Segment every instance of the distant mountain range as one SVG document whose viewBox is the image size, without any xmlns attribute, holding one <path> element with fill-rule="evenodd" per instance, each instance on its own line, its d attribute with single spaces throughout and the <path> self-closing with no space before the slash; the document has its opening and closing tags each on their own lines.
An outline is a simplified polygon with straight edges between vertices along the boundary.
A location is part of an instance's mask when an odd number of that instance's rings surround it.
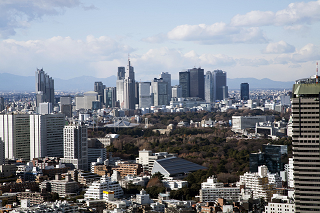
<svg viewBox="0 0 320 213">
<path fill-rule="evenodd" d="M 98 78 L 87 76 L 78 77 L 66 80 L 54 78 L 55 87 L 55 91 L 63 91 L 67 92 L 70 91 L 79 92 L 92 91 L 94 88 L 94 82 L 100 81 L 108 87 L 116 87 L 116 76 L 113 75 L 107 78 Z M 35 92 L 35 76 L 23 76 L 15 75 L 7 73 L 0 73 L 0 91 L 3 92 L 15 91 L 18 92 Z M 294 82 L 290 82 L 274 81 L 267 78 L 261 79 L 261 80 L 253 78 L 237 78 L 233 79 L 227 79 L 227 84 L 230 89 L 239 89 L 241 83 L 249 83 L 251 89 L 291 89 Z M 172 85 L 176 85 L 179 84 L 179 80 L 172 80 Z"/>
</svg>

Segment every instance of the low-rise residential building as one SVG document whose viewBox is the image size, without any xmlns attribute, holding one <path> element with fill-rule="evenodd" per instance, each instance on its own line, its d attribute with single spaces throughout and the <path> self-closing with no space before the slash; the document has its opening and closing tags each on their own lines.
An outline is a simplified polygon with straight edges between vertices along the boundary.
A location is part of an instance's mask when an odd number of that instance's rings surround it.
<svg viewBox="0 0 320 213">
<path fill-rule="evenodd" d="M 224 183 L 217 182 L 217 178 L 214 176 L 207 178 L 207 182 L 202 182 L 201 187 L 199 194 L 200 194 L 200 202 L 215 202 L 220 198 L 226 199 L 226 200 L 234 202 L 234 201 L 238 201 L 240 196 L 240 187 L 224 187 Z"/>
<path fill-rule="evenodd" d="M 66 175 L 65 179 L 63 180 L 61 180 L 61 176 L 60 175 L 56 175 L 56 179 L 55 180 L 47 181 L 42 182 L 40 186 L 41 189 L 46 189 L 46 191 L 59 194 L 59 197 L 65 197 L 68 195 L 72 195 L 76 194 L 77 190 L 79 189 L 79 185 L 76 181 L 72 181 L 71 179 L 71 175 Z"/>
<path fill-rule="evenodd" d="M 163 180 L 162 181 L 162 182 L 164 186 L 165 187 L 171 190 L 176 190 L 180 189 L 184 187 L 188 187 L 188 182 L 183 180 L 175 180 L 172 178 L 167 178 Z"/>
<path fill-rule="evenodd" d="M 118 163 L 117 167 L 113 167 L 112 169 L 117 171 L 119 172 L 121 177 L 124 177 L 128 175 L 136 176 L 143 172 L 142 165 L 137 163 L 121 162 L 122 163 Z"/>
<path fill-rule="evenodd" d="M 282 196 L 278 194 L 274 194 L 270 202 L 265 207 L 265 213 L 293 213 L 295 209 L 294 201 L 286 196 Z"/>
<path fill-rule="evenodd" d="M 118 182 L 112 181 L 111 182 L 111 178 L 106 176 L 104 176 L 98 181 L 96 181 L 91 184 L 84 195 L 85 199 L 103 199 L 104 195 L 103 194 L 104 191 L 112 191 L 114 192 L 114 196 L 115 198 L 119 198 L 123 196 L 123 191 L 121 187 Z"/>
</svg>

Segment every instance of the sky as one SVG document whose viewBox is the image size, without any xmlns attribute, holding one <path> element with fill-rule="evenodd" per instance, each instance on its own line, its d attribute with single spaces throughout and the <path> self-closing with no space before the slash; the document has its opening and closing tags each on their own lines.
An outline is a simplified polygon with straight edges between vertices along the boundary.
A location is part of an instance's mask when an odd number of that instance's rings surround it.
<svg viewBox="0 0 320 213">
<path fill-rule="evenodd" d="M 53 78 L 69 79 L 82 76 L 89 76 L 104 78 L 116 75 L 118 66 L 126 66 L 129 58 L 134 69 L 137 81 L 150 81 L 162 72 L 170 72 L 173 79 L 178 79 L 178 72 L 195 67 L 200 67 L 207 71 L 219 69 L 227 72 L 227 78 L 267 78 L 278 81 L 293 81 L 297 79 L 309 77 L 316 74 L 316 63 L 320 58 L 320 1 L 256 0 L 198 0 L 166 0 L 158 1 L 142 0 L 130 1 L 120 0 L 114 1 L 104 0 L 0 0 L 0 72 L 33 77 L 37 68 L 42 68 Z"/>
</svg>

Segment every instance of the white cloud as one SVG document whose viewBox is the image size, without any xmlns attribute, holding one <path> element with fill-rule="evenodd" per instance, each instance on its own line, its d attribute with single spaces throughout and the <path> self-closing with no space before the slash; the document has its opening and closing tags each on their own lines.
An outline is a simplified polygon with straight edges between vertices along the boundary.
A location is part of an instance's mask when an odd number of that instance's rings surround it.
<svg viewBox="0 0 320 213">
<path fill-rule="evenodd" d="M 96 8 L 92 5 L 88 7 L 84 6 L 79 0 L 47 0 L 49 1 L 41 0 L 0 0 L 0 38 L 7 38 L 16 34 L 16 29 L 28 27 L 33 20 L 40 19 L 46 15 L 58 15 L 64 13 L 64 9 L 71 8 L 81 6 L 86 10 L 90 9 L 94 9 Z"/>
<path fill-rule="evenodd" d="M 303 2 L 289 4 L 287 8 L 276 12 L 268 11 L 251 11 L 244 15 L 237 15 L 232 18 L 231 22 L 231 26 L 264 26 L 272 25 L 279 26 L 284 26 L 288 29 L 301 29 L 301 25 L 306 24 L 310 24 L 314 22 L 318 22 L 320 19 L 320 13 L 319 15 L 320 7 L 320 0 L 317 1 Z"/>
<path fill-rule="evenodd" d="M 284 41 L 278 41 L 280 42 L 273 43 L 269 43 L 266 48 L 263 52 L 264 53 L 277 53 L 275 54 L 282 53 L 291 53 L 295 51 L 295 47 L 289 44 Z"/>
<path fill-rule="evenodd" d="M 113 61 L 128 56 L 126 55 L 134 50 L 130 47 L 120 43 L 108 37 L 104 36 L 99 37 L 87 36 L 86 40 L 75 40 L 69 37 L 61 37 L 59 36 L 44 40 L 40 40 L 18 41 L 11 39 L 4 40 L 0 42 L 0 72 L 9 72 L 13 74 L 24 75 L 34 75 L 35 68 L 40 67 L 48 68 L 54 70 L 50 76 L 54 76 L 62 78 L 68 78 L 85 75 L 89 75 L 103 77 L 107 77 L 115 74 L 115 72 L 105 67 L 104 72 L 102 70 L 101 61 Z"/>
<path fill-rule="evenodd" d="M 167 39 L 173 40 L 194 41 L 201 44 L 211 44 L 234 43 L 265 43 L 267 40 L 264 35 L 261 29 L 257 28 L 252 28 L 232 27 L 222 22 L 209 25 L 202 24 L 196 25 L 181 25 L 176 27 L 167 33 Z M 156 40 L 152 36 L 148 39 Z"/>
<path fill-rule="evenodd" d="M 248 58 L 240 58 L 242 59 L 238 59 L 237 61 L 239 65 L 243 66 L 258 67 L 264 65 L 268 65 L 271 63 L 267 60 L 262 58 L 256 58 L 252 59 Z"/>
</svg>

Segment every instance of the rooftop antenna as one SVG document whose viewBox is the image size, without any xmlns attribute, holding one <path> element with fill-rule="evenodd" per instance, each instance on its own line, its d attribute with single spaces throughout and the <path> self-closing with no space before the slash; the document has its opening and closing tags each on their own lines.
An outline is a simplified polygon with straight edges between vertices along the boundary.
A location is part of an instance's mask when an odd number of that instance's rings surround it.
<svg viewBox="0 0 320 213">
<path fill-rule="evenodd" d="M 318 84 L 318 61 L 316 64 L 316 84 Z"/>
</svg>

